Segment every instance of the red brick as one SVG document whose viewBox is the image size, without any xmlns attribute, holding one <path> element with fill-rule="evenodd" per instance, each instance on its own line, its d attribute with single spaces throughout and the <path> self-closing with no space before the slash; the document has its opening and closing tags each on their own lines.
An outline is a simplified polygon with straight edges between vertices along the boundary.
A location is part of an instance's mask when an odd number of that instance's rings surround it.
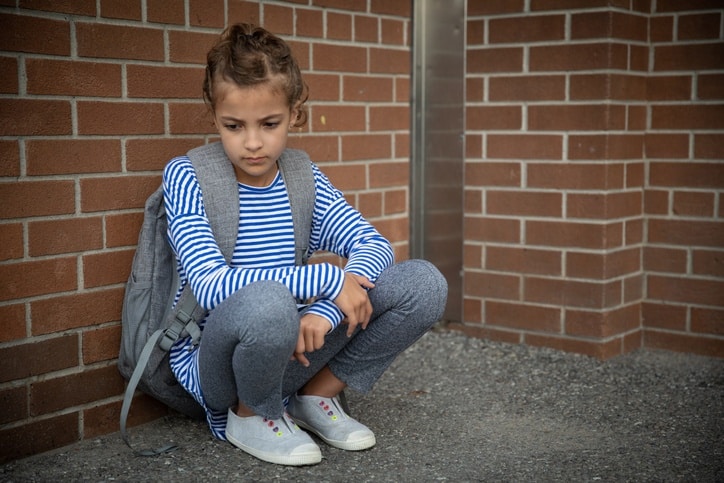
<svg viewBox="0 0 724 483">
<path fill-rule="evenodd" d="M 651 42 L 669 42 L 673 40 L 674 36 L 673 37 L 674 27 L 673 16 L 653 16 L 649 18 L 650 24 L 650 36 Z"/>
<path fill-rule="evenodd" d="M 648 159 L 663 158 L 684 158 L 688 157 L 689 149 L 689 134 L 683 134 L 669 133 L 665 134 L 645 133 L 645 154 Z"/>
<path fill-rule="evenodd" d="M 669 192 L 662 190 L 644 190 L 644 213 L 650 215 L 654 214 L 663 215 L 669 215 Z"/>
<path fill-rule="evenodd" d="M 405 75 L 409 75 L 410 71 L 410 53 L 409 49 L 399 49 L 369 48 L 369 67 L 368 71 L 371 73 L 379 73 Z M 355 73 L 358 70 L 350 70 Z"/>
<path fill-rule="evenodd" d="M 724 280 L 708 280 L 693 278 L 683 278 L 652 274 L 647 277 L 648 299 L 677 303 L 716 306 L 721 305 L 724 291 Z"/>
<path fill-rule="evenodd" d="M 27 334 L 26 325 L 26 309 L 24 303 L 0 306 L 0 318 L 3 322 L 3 331 L 0 331 L 0 342 L 6 342 L 15 340 L 25 338 Z"/>
<path fill-rule="evenodd" d="M 680 15 L 678 19 L 678 35 L 677 37 L 679 41 L 692 40 L 719 39 L 720 35 L 721 13 L 718 12 L 714 13 L 707 13 L 688 15 Z"/>
<path fill-rule="evenodd" d="M 26 140 L 26 159 L 28 175 L 48 175 L 111 172 L 121 172 L 121 147 L 118 140 L 106 139 L 81 140 L 75 139 L 49 139 L 47 140 Z"/>
<path fill-rule="evenodd" d="M 531 188 L 587 190 L 594 189 L 621 189 L 624 185 L 624 170 L 622 165 L 616 164 L 563 163 L 529 163 L 527 171 L 527 186 Z"/>
<path fill-rule="evenodd" d="M 0 246 L 0 261 L 22 258 L 24 254 L 24 244 L 23 225 L 19 223 L 8 223 L 4 224 L 0 224 L 0 240 L 2 240 L 2 244 Z"/>
<path fill-rule="evenodd" d="M 178 98 L 201 99 L 202 95 L 202 86 L 204 78 L 204 70 L 200 68 L 135 65 L 127 65 L 127 96 L 134 98 Z"/>
<path fill-rule="evenodd" d="M 124 389 L 124 382 L 115 364 L 97 369 L 90 369 L 86 368 L 84 372 L 48 379 L 31 384 L 31 415 L 40 415 L 96 401 L 121 394 Z"/>
<path fill-rule="evenodd" d="M 524 0 L 468 0 L 467 5 L 467 12 L 468 16 L 492 15 L 510 13 L 519 13 L 524 11 Z"/>
<path fill-rule="evenodd" d="M 687 261 L 688 257 L 686 249 L 680 249 L 650 246 L 644 247 L 643 268 L 646 272 L 656 272 L 677 273 L 684 274 L 687 270 Z"/>
<path fill-rule="evenodd" d="M 569 159 L 602 160 L 622 160 L 633 159 L 638 160 L 643 158 L 644 150 L 644 136 L 639 134 L 629 135 L 605 134 L 597 135 L 569 135 L 569 142 L 568 155 Z"/>
<path fill-rule="evenodd" d="M 189 0 L 189 21 L 192 26 L 220 28 L 224 27 L 224 12 L 225 4 L 224 0 Z"/>
<path fill-rule="evenodd" d="M 398 130 L 409 131 L 410 127 L 410 111 L 408 106 L 378 106 L 380 107 L 371 106 L 369 109 L 369 127 L 370 131 L 379 131 Z"/>
<path fill-rule="evenodd" d="M 488 105 L 482 106 L 474 105 L 470 105 L 465 109 L 466 125 L 466 130 L 518 130 L 522 128 L 522 112 L 520 106 L 506 106 Z"/>
<path fill-rule="evenodd" d="M 366 118 L 365 107 L 353 105 L 315 105 L 311 112 L 310 120 L 314 132 L 347 131 L 365 131 L 366 127 Z"/>
<path fill-rule="evenodd" d="M 692 273 L 696 275 L 709 275 L 724 278 L 724 252 L 721 250 L 711 250 L 693 249 Z M 724 297 L 722 301 L 724 303 Z"/>
<path fill-rule="evenodd" d="M 569 251 L 566 256 L 566 269 L 565 273 L 567 277 L 606 280 L 623 276 L 641 271 L 641 249 L 637 247 L 605 253 L 596 253 Z"/>
<path fill-rule="evenodd" d="M 217 132 L 211 115 L 206 105 L 201 102 L 196 103 L 169 103 L 169 127 L 171 134 L 213 134 Z"/>
<path fill-rule="evenodd" d="M 407 186 L 409 178 L 408 163 L 375 163 L 369 165 L 370 188 L 388 187 Z"/>
<path fill-rule="evenodd" d="M 640 191 L 632 191 L 630 192 L 604 193 L 606 194 L 570 193 L 567 196 L 567 217 L 571 218 L 590 219 L 613 219 L 640 216 L 642 213 L 642 195 Z"/>
<path fill-rule="evenodd" d="M 724 310 L 699 308 L 693 307 L 691 313 L 691 328 L 692 332 L 707 333 L 721 336 L 724 335 Z"/>
<path fill-rule="evenodd" d="M 339 161 L 339 147 L 340 141 L 338 136 L 326 135 L 316 135 L 312 136 L 305 135 L 301 136 L 290 136 L 288 142 L 288 146 L 306 151 L 313 160 L 318 163 L 322 163 L 328 161 Z"/>
<path fill-rule="evenodd" d="M 469 48 L 473 46 L 481 46 L 485 44 L 485 20 L 472 19 L 468 19 L 466 23 L 466 48 Z"/>
<path fill-rule="evenodd" d="M 83 435 L 86 440 L 118 431 L 118 427 L 121 409 L 121 402 L 113 402 L 106 404 L 99 404 L 83 410 Z M 128 416 L 127 426 L 132 427 L 155 420 L 169 413 L 169 407 L 151 397 L 143 394 L 140 394 L 133 398 L 132 405 L 132 409 Z"/>
<path fill-rule="evenodd" d="M 488 23 L 489 28 L 488 33 L 488 39 L 491 44 L 500 43 L 529 43 L 547 41 L 563 40 L 565 36 L 565 15 L 538 15 L 532 16 L 523 16 L 503 18 L 491 18 Z"/>
<path fill-rule="evenodd" d="M 22 8 L 54 12 L 88 16 L 96 16 L 96 0 L 21 0 L 20 7 Z M 13 0 L 12 5 L 16 4 Z"/>
<path fill-rule="evenodd" d="M 173 30 L 168 32 L 169 52 L 169 61 L 177 63 L 188 63 L 206 65 L 206 55 L 218 38 L 218 34 L 202 33 L 198 32 Z"/>
<path fill-rule="evenodd" d="M 157 23 L 183 25 L 185 24 L 185 6 L 183 0 L 146 0 L 146 7 L 147 21 Z"/>
<path fill-rule="evenodd" d="M 562 9 L 572 10 L 579 9 L 589 9 L 599 7 L 607 7 L 611 5 L 611 0 L 589 0 L 583 3 L 577 0 L 532 0 L 530 7 L 531 11 L 559 10 Z"/>
<path fill-rule="evenodd" d="M 59 448 L 80 440 L 80 435 L 78 429 L 78 413 L 70 413 L 46 419 L 38 420 L 22 425 L 0 430 L 0 445 L 4 449 L 0 454 L 0 463 L 2 463 Z"/>
<path fill-rule="evenodd" d="M 698 76 L 697 95 L 699 99 L 724 99 L 724 74 L 715 74 L 709 75 L 699 74 Z"/>
<path fill-rule="evenodd" d="M 611 74 L 578 74 L 570 76 L 570 100 L 607 100 L 611 99 L 628 101 L 633 100 L 645 100 L 647 96 L 647 77 L 635 75 Z"/>
<path fill-rule="evenodd" d="M 0 14 L 0 25 L 4 25 L 0 32 L 0 50 L 66 56 L 70 55 L 70 26 L 68 21 L 64 21 L 30 16 L 6 14 Z M 42 31 L 42 35 L 37 34 Z"/>
<path fill-rule="evenodd" d="M 644 42 L 648 41 L 648 20 L 646 16 L 632 14 L 607 10 L 608 11 L 576 13 L 571 16 L 571 39 L 590 39 L 594 38 L 632 40 L 633 41 Z"/>
<path fill-rule="evenodd" d="M 719 42 L 715 43 L 701 43 L 666 45 L 655 46 L 653 66 L 655 71 L 683 71 L 710 70 L 721 69 L 724 56 L 724 43 Z"/>
<path fill-rule="evenodd" d="M 720 188 L 724 187 L 724 164 L 718 163 L 705 163 L 687 162 L 683 163 L 669 162 L 651 162 L 650 167 L 649 182 L 650 186 L 692 188 Z"/>
<path fill-rule="evenodd" d="M 610 105 L 605 107 L 595 104 L 585 105 L 532 105 L 528 107 L 528 129 L 540 131 L 553 130 L 588 131 L 594 131 L 617 130 L 625 128 L 626 112 L 624 106 Z"/>
<path fill-rule="evenodd" d="M 472 244 L 468 241 L 463 247 L 463 263 L 465 268 L 480 269 L 484 268 L 483 261 L 483 247 L 480 245 Z"/>
<path fill-rule="evenodd" d="M 327 26 L 326 38 L 333 40 L 352 40 L 352 16 L 345 13 L 330 12 L 326 12 Z"/>
<path fill-rule="evenodd" d="M 296 11 L 296 35 L 302 37 L 323 37 L 324 30 L 323 29 L 324 15 L 323 11 L 297 8 Z"/>
<path fill-rule="evenodd" d="M 76 27 L 77 54 L 82 57 L 140 60 L 150 60 L 161 61 L 165 60 L 164 45 L 164 34 L 162 29 L 156 29 L 94 23 L 83 23 L 77 22 Z"/>
<path fill-rule="evenodd" d="M 140 134 L 162 134 L 164 130 L 164 118 L 163 105 L 159 103 L 102 102 L 88 101 L 79 101 L 77 106 L 78 116 L 78 130 L 80 134 L 93 135 L 117 135 Z"/>
<path fill-rule="evenodd" d="M 383 214 L 383 194 L 380 192 L 367 192 L 358 194 L 358 201 L 355 206 L 365 217 L 369 219 L 373 217 L 381 217 Z"/>
<path fill-rule="evenodd" d="M 103 247 L 103 221 L 101 217 L 91 217 L 89 218 L 77 218 L 30 222 L 28 226 L 29 250 L 30 256 L 35 257 L 47 255 L 53 255 L 99 249 Z"/>
<path fill-rule="evenodd" d="M 493 340 L 513 344 L 519 344 L 523 342 L 520 331 L 502 330 L 486 326 L 471 325 L 451 322 L 446 325 L 447 328 L 458 331 L 472 337 L 483 339 Z"/>
<path fill-rule="evenodd" d="M 18 94 L 18 72 L 17 59 L 8 57 L 0 57 L 0 71 L 4 72 L 0 79 L 0 93 L 9 94 Z"/>
<path fill-rule="evenodd" d="M 495 299 L 519 301 L 521 296 L 521 281 L 519 276 L 507 274 L 497 274 L 486 272 L 474 272 L 470 271 L 465 274 L 464 286 L 466 294 L 473 296 L 483 297 L 487 299 Z"/>
<path fill-rule="evenodd" d="M 124 289 L 120 288 L 103 290 L 97 290 L 43 299 L 31 302 L 31 311 L 33 316 L 32 325 L 32 335 L 40 335 L 82 327 L 92 326 L 120 320 Z M 93 310 L 88 310 L 90 306 Z"/>
<path fill-rule="evenodd" d="M 314 44 L 312 46 L 315 71 L 333 71 L 349 73 L 356 72 L 367 72 L 367 53 L 365 48 L 346 45 Z"/>
<path fill-rule="evenodd" d="M 620 305 L 620 281 L 603 282 L 578 281 L 574 280 L 532 277 L 526 277 L 524 283 L 524 301 L 539 303 L 547 305 L 560 305 L 568 307 L 590 308 L 594 309 L 612 307 Z"/>
<path fill-rule="evenodd" d="M 642 322 L 644 327 L 652 327 L 670 330 L 685 330 L 687 321 L 687 310 L 685 306 L 668 304 L 667 303 L 651 302 L 646 301 L 642 305 Z"/>
<path fill-rule="evenodd" d="M 724 345 L 720 338 L 713 338 L 710 336 L 695 336 L 684 333 L 675 333 L 653 330 L 646 330 L 644 334 L 644 347 L 696 354 L 713 357 L 724 357 Z"/>
<path fill-rule="evenodd" d="M 46 340 L 36 341 L 0 348 L 0 353 L 4 362 L 0 369 L 0 382 L 5 382 L 22 379 L 76 366 L 78 362 L 78 337 L 74 333 Z"/>
<path fill-rule="evenodd" d="M 342 159 L 345 161 L 360 160 L 389 159 L 391 156 L 391 140 L 389 135 L 384 134 L 372 135 L 367 134 L 363 135 L 346 135 L 342 137 Z"/>
<path fill-rule="evenodd" d="M 483 214 L 482 191 L 480 190 L 465 189 L 464 194 L 464 213 L 469 214 Z"/>
<path fill-rule="evenodd" d="M 310 97 L 316 102 L 321 101 L 339 101 L 341 96 L 340 91 L 340 75 L 336 74 L 319 74 L 305 73 L 304 79 L 309 88 Z"/>
<path fill-rule="evenodd" d="M 694 157 L 697 159 L 709 159 L 719 161 L 724 158 L 724 134 L 696 134 L 694 137 Z M 718 164 L 716 165 L 701 165 L 700 169 L 710 170 L 713 175 L 715 171 L 720 169 Z"/>
<path fill-rule="evenodd" d="M 527 220 L 526 225 L 526 240 L 528 244 L 537 246 L 600 249 L 620 246 L 622 236 L 620 223 L 609 225 L 594 223 Z"/>
<path fill-rule="evenodd" d="M 565 100 L 565 77 L 560 75 L 531 75 L 529 76 L 494 76 L 489 79 L 489 90 L 488 96 L 490 101 L 522 101 Z"/>
<path fill-rule="evenodd" d="M 148 139 L 147 138 L 135 139 L 129 139 L 126 143 L 126 168 L 130 171 L 161 171 L 172 158 L 186 154 L 191 149 L 205 143 L 203 139 L 185 138 L 174 138 Z"/>
<path fill-rule="evenodd" d="M 3 201 L 0 205 L 0 218 L 6 219 L 50 215 L 66 214 L 73 213 L 75 209 L 75 190 L 73 181 L 20 181 L 9 183 L 0 183 L 0 197 Z"/>
<path fill-rule="evenodd" d="M 625 223 L 625 246 L 637 245 L 642 243 L 644 239 L 644 217 L 631 220 L 627 220 Z"/>
<path fill-rule="evenodd" d="M 541 217 L 560 217 L 562 214 L 562 193 L 538 192 L 529 190 L 521 191 L 502 191 L 488 190 L 486 193 L 486 202 L 487 214 L 492 215 L 530 216 Z"/>
<path fill-rule="evenodd" d="M 520 229 L 520 221 L 513 219 L 507 219 L 488 217 L 466 217 L 464 221 L 464 230 L 467 239 L 483 242 L 514 243 L 519 243 L 521 238 Z"/>
<path fill-rule="evenodd" d="M 6 136 L 68 135 L 72 133 L 70 101 L 60 100 L 17 99 L 0 99 L 0 131 Z"/>
<path fill-rule="evenodd" d="M 86 213 L 91 212 L 121 209 L 142 208 L 149 195 L 158 188 L 160 181 L 160 176 L 122 176 L 124 177 L 100 178 L 92 178 L 82 179 L 80 184 L 81 190 L 81 210 Z"/>
<path fill-rule="evenodd" d="M 626 188 L 642 188 L 645 184 L 645 166 L 643 162 L 637 162 L 626 165 L 625 169 L 626 171 Z"/>
<path fill-rule="evenodd" d="M 136 213 L 116 214 L 118 215 L 109 214 L 105 215 L 106 227 L 106 248 L 113 248 L 129 246 L 135 246 L 138 241 L 138 236 L 143 218 L 143 213 Z"/>
<path fill-rule="evenodd" d="M 394 45 L 405 45 L 406 41 L 405 32 L 406 34 L 407 23 L 404 21 L 386 18 L 381 18 L 381 40 L 383 44 Z"/>
<path fill-rule="evenodd" d="M 375 226 L 383 236 L 389 240 L 393 244 L 407 241 L 409 237 L 409 223 L 407 218 L 395 218 L 389 217 L 387 218 L 375 221 Z"/>
<path fill-rule="evenodd" d="M 627 70 L 628 56 L 627 47 L 622 44 L 601 42 L 603 43 L 568 44 L 549 46 L 530 46 L 529 61 L 529 68 L 531 72 L 546 71 L 568 71 L 614 69 Z"/>
<path fill-rule="evenodd" d="M 364 12 L 367 10 L 367 0 L 312 0 L 311 5 L 324 8 L 326 7 L 336 9 Z"/>
<path fill-rule="evenodd" d="M 83 265 L 84 287 L 89 288 L 116 284 L 125 282 L 129 275 L 133 257 L 135 250 L 130 250 L 110 251 L 94 254 L 83 255 Z"/>
<path fill-rule="evenodd" d="M 372 13 L 391 15 L 405 17 L 410 17 L 412 5 L 407 2 L 391 2 L 387 0 L 371 0 L 370 11 Z"/>
<path fill-rule="evenodd" d="M 715 208 L 715 196 L 713 192 L 706 193 L 690 191 L 675 191 L 672 210 L 674 215 L 694 217 L 710 217 L 714 216 Z"/>
<path fill-rule="evenodd" d="M 0 300 L 12 300 L 63 291 L 69 291 L 77 288 L 76 265 L 76 258 L 57 258 L 38 261 L 29 261 L 0 265 Z"/>
<path fill-rule="evenodd" d="M 487 245 L 485 252 L 485 269 L 500 272 L 509 272 L 522 273 L 557 276 L 562 274 L 561 268 L 562 264 L 561 260 L 562 256 L 561 252 L 557 250 L 543 250 L 524 247 Z"/>
<path fill-rule="evenodd" d="M 482 163 L 466 163 L 465 168 L 466 186 L 498 186 L 521 187 L 521 167 L 519 163 L 491 162 L 486 161 Z M 492 156 L 489 152 L 489 157 L 498 157 Z"/>
<path fill-rule="evenodd" d="M 357 102 L 389 102 L 393 101 L 393 81 L 390 77 L 372 76 L 365 76 L 345 75 L 343 78 L 343 100 Z"/>
<path fill-rule="evenodd" d="M 648 100 L 660 100 L 664 101 L 673 100 L 690 100 L 692 97 L 692 90 L 693 82 L 691 76 L 651 76 L 646 79 L 646 91 Z"/>
<path fill-rule="evenodd" d="M 468 49 L 466 52 L 466 68 L 468 73 L 517 73 L 523 71 L 523 49 L 515 47 L 502 47 L 500 48 Z"/>
<path fill-rule="evenodd" d="M 355 15 L 353 20 L 354 24 L 355 42 L 362 42 L 379 43 L 379 18 L 375 16 L 375 17 L 360 15 Z"/>
<path fill-rule="evenodd" d="M 651 123 L 653 129 L 677 129 L 681 130 L 700 129 L 712 130 L 713 129 L 724 129 L 724 104 L 718 105 L 702 105 L 689 104 L 685 105 L 656 105 L 652 106 Z"/>
<path fill-rule="evenodd" d="M 24 386 L 20 387 L 12 387 L 0 390 L 0 404 L 4 408 L 0 415 L 0 424 L 5 424 L 9 422 L 17 421 L 28 417 L 27 398 L 27 388 Z"/>
<path fill-rule="evenodd" d="M 566 310 L 565 315 L 565 334 L 573 336 L 600 338 L 607 338 L 625 333 L 635 329 L 640 326 L 640 308 L 638 304 L 635 304 L 604 312 L 596 311 Z"/>
<path fill-rule="evenodd" d="M 19 143 L 17 140 L 6 141 L 0 140 L 0 176 L 7 177 L 20 177 L 20 166 Z"/>
<path fill-rule="evenodd" d="M 506 303 L 494 301 L 485 301 L 485 316 L 486 324 L 501 326 L 514 329 L 561 333 L 561 310 L 558 308 L 544 307 L 517 303 Z"/>
<path fill-rule="evenodd" d="M 110 360 L 118 357 L 121 338 L 121 325 L 115 325 L 83 331 L 82 344 L 83 364 L 90 364 L 96 362 Z"/>
<path fill-rule="evenodd" d="M 235 21 L 233 22 L 243 21 L 257 25 L 260 25 L 260 15 L 261 3 L 257 1 L 247 1 L 243 0 L 241 1 L 236 1 L 227 5 L 229 22 Z"/>
<path fill-rule="evenodd" d="M 401 214 L 406 213 L 408 208 L 407 203 L 409 196 L 408 192 L 403 189 L 387 191 L 384 194 L 384 215 Z"/>
<path fill-rule="evenodd" d="M 100 13 L 102 17 L 108 18 L 134 20 L 141 20 L 142 16 L 140 0 L 101 0 Z"/>
</svg>

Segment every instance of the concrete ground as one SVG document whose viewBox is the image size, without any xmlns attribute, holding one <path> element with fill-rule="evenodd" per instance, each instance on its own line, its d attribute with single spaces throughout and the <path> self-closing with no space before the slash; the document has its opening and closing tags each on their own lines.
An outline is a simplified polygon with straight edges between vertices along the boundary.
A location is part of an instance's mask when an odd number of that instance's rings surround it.
<svg viewBox="0 0 724 483">
<path fill-rule="evenodd" d="M 10 482 L 39 481 L 310 481 L 314 482 L 473 481 L 655 481 L 724 482 L 724 360 L 645 349 L 604 362 L 579 355 L 473 339 L 458 333 L 437 330 L 425 336 L 397 360 L 369 395 L 348 394 L 353 415 L 375 431 L 378 443 L 373 449 L 356 453 L 329 448 L 322 443 L 323 463 L 310 467 L 282 467 L 261 462 L 225 443 L 213 440 L 204 424 L 174 415 L 131 430 L 131 438 L 138 446 L 158 445 L 171 439 L 181 446 L 176 452 L 153 458 L 135 457 L 117 433 L 86 441 L 62 449 L 0 466 L 0 480 Z"/>
</svg>

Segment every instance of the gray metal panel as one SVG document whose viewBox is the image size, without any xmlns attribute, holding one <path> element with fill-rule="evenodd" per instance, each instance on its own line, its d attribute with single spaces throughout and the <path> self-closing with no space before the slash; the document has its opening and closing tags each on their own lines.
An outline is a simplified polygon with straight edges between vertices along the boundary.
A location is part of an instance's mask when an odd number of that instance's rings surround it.
<svg viewBox="0 0 724 483">
<path fill-rule="evenodd" d="M 412 95 L 410 252 L 413 258 L 424 258 L 435 264 L 446 277 L 449 285 L 448 305 L 444 316 L 446 320 L 462 321 L 462 300 L 464 171 L 465 31 L 465 0 L 413 0 L 413 54 Z"/>
</svg>

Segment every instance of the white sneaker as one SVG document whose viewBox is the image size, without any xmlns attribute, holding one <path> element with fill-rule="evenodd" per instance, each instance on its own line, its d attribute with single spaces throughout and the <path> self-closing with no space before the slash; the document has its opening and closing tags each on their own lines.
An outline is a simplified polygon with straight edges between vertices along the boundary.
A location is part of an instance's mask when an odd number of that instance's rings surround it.
<svg viewBox="0 0 724 483">
<path fill-rule="evenodd" d="M 229 408 L 226 429 L 226 436 L 229 442 L 249 454 L 267 462 L 283 465 L 300 466 L 320 463 L 322 458 L 321 451 L 308 434 L 300 430 L 294 422 L 285 413 L 279 420 L 271 420 L 260 416 L 240 417 Z"/>
<path fill-rule="evenodd" d="M 376 444 L 376 439 L 374 434 L 369 428 L 350 417 L 344 412 L 337 398 L 326 398 L 318 396 L 302 396 L 296 395 L 290 399 L 287 410 L 290 415 L 301 427 L 314 433 L 331 446 L 348 451 L 356 451 L 370 448 Z"/>
</svg>

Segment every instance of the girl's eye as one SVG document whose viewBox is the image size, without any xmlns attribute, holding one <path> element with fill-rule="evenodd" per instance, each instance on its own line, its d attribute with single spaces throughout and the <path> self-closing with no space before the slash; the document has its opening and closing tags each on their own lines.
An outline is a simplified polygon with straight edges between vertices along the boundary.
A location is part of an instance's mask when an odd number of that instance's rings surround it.
<svg viewBox="0 0 724 483">
<path fill-rule="evenodd" d="M 225 127 L 227 129 L 233 131 L 238 129 L 239 127 L 239 125 L 237 124 L 226 124 Z"/>
<path fill-rule="evenodd" d="M 266 124 L 265 122 L 265 127 L 269 129 L 275 129 L 279 124 L 279 122 L 267 122 Z"/>
</svg>

